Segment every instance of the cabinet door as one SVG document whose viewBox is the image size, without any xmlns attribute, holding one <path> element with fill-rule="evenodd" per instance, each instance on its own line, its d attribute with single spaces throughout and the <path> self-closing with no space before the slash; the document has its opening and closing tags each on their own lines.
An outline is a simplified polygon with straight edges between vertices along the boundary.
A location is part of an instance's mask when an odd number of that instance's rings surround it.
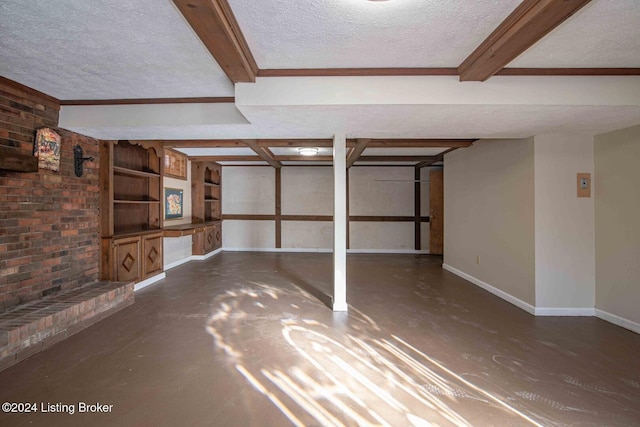
<svg viewBox="0 0 640 427">
<path fill-rule="evenodd" d="M 204 243 L 205 247 L 205 253 L 209 253 L 210 252 L 214 249 L 216 240 L 215 237 L 216 233 L 215 232 L 215 226 L 209 226 L 206 228 L 205 235 Z"/>
<path fill-rule="evenodd" d="M 113 280 L 123 282 L 137 281 L 141 279 L 140 246 L 140 237 L 129 238 L 114 240 L 113 245 L 114 274 Z"/>
<path fill-rule="evenodd" d="M 194 236 L 193 234 L 192 239 L 192 255 L 205 255 L 205 234 L 206 228 L 204 227 L 200 227 L 195 230 Z"/>
<path fill-rule="evenodd" d="M 144 278 L 163 272 L 163 239 L 162 234 L 155 234 L 153 235 L 143 236 L 143 252 L 144 256 L 143 263 Z"/>
<path fill-rule="evenodd" d="M 221 248 L 222 244 L 221 225 L 219 222 L 212 227 L 213 229 L 213 235 L 214 239 L 213 250 Z"/>
</svg>

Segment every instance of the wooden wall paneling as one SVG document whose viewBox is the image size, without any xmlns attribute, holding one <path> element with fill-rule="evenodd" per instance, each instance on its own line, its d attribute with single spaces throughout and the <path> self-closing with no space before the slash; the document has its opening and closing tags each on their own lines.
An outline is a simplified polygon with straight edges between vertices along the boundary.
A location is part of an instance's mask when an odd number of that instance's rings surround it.
<svg viewBox="0 0 640 427">
<path fill-rule="evenodd" d="M 281 248 L 282 242 L 282 229 L 281 206 L 281 168 L 276 168 L 275 171 L 275 248 Z"/>
<path fill-rule="evenodd" d="M 347 163 L 346 178 L 346 213 L 347 217 L 346 226 L 346 248 L 350 250 L 350 197 L 349 174 L 350 176 L 349 170 L 349 166 Z"/>
<path fill-rule="evenodd" d="M 192 223 L 201 223 L 205 222 L 204 214 L 205 210 L 204 201 L 205 197 L 204 184 L 204 176 L 205 166 L 203 162 L 192 161 L 191 168 L 191 190 L 192 212 Z"/>
<path fill-rule="evenodd" d="M 414 212 L 415 217 L 414 224 L 414 250 L 421 250 L 421 183 L 420 181 L 421 177 L 420 168 L 416 166 L 414 169 Z"/>
<path fill-rule="evenodd" d="M 112 208 L 114 198 L 113 187 L 110 183 L 113 175 L 113 162 L 109 160 L 113 158 L 113 142 L 100 141 L 100 161 L 99 165 L 100 183 L 100 215 L 101 233 L 102 237 L 109 237 L 113 236 L 114 230 L 114 222 L 113 215 L 109 214 Z M 103 248 L 103 254 L 105 253 Z"/>
<path fill-rule="evenodd" d="M 430 196 L 429 195 L 430 209 L 430 214 L 429 218 L 430 226 L 430 243 L 429 248 L 430 254 L 443 254 L 443 236 L 444 206 L 443 199 L 444 195 L 443 190 L 443 173 L 442 169 L 430 170 L 429 186 Z"/>
</svg>

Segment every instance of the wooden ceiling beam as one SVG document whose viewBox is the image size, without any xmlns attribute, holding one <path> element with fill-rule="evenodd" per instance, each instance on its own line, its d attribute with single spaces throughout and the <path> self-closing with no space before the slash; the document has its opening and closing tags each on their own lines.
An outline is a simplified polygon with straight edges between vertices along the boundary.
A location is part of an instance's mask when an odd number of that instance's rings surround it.
<svg viewBox="0 0 640 427">
<path fill-rule="evenodd" d="M 347 158 L 347 168 L 350 168 L 360 157 L 362 153 L 366 148 L 370 141 L 369 139 L 359 139 L 356 143 L 355 147 L 351 150 Z"/>
<path fill-rule="evenodd" d="M 158 140 L 164 147 L 177 148 L 225 148 L 246 147 L 246 144 L 241 140 Z"/>
<path fill-rule="evenodd" d="M 308 68 L 300 69 L 260 69 L 258 72 L 258 77 L 312 77 L 361 76 L 454 76 L 458 74 L 457 68 L 403 68 L 398 67 L 394 68 L 316 68 L 312 69 Z"/>
<path fill-rule="evenodd" d="M 524 0 L 460 65 L 458 69 L 461 81 L 484 81 L 494 75 L 547 34 L 587 4 L 591 0 Z"/>
<path fill-rule="evenodd" d="M 179 10 L 231 81 L 235 83 L 242 82 L 254 82 L 258 71 L 258 67 L 229 5 L 227 0 L 173 0 Z"/>
<path fill-rule="evenodd" d="M 268 162 L 272 166 L 277 169 L 282 168 L 282 163 L 274 158 L 273 154 L 268 148 L 259 146 L 257 140 L 244 140 L 244 143 L 250 148 L 262 159 Z"/>
<path fill-rule="evenodd" d="M 333 141 L 330 139 L 259 139 L 257 142 L 259 147 L 330 147 L 333 145 Z"/>
<path fill-rule="evenodd" d="M 299 155 L 289 156 L 283 155 L 281 156 L 275 156 L 274 158 L 279 161 L 323 161 L 321 162 L 328 161 L 333 161 L 333 156 L 303 156 Z"/>
<path fill-rule="evenodd" d="M 429 161 L 437 156 L 409 156 L 391 155 L 385 156 L 379 155 L 381 156 L 361 156 L 358 158 L 358 162 L 416 162 L 416 163 L 420 162 Z"/>
<path fill-rule="evenodd" d="M 459 147 L 453 147 L 437 155 L 431 160 L 426 160 L 421 162 L 416 165 L 417 168 L 421 168 L 429 166 L 433 164 L 444 160 L 444 155 L 457 149 Z"/>
<path fill-rule="evenodd" d="M 190 156 L 187 158 L 191 161 L 205 161 L 205 162 L 209 161 L 213 162 L 224 161 L 265 161 L 261 157 L 257 156 L 249 156 L 245 155 L 241 156 L 235 155 L 223 155 L 219 156 Z"/>
<path fill-rule="evenodd" d="M 80 106 L 103 105 L 143 105 L 166 104 L 205 103 L 235 103 L 235 97 L 192 97 L 190 98 L 143 98 L 121 99 L 107 99 L 85 100 L 61 100 L 59 105 L 68 106 Z"/>
</svg>

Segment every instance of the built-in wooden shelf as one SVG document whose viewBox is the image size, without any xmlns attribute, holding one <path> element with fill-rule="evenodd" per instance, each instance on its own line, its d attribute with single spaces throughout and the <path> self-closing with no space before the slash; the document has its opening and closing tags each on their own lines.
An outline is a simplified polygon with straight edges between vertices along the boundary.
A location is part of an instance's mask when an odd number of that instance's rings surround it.
<svg viewBox="0 0 640 427">
<path fill-rule="evenodd" d="M 117 199 L 119 200 L 114 199 L 113 203 L 122 204 L 157 204 L 161 203 L 160 201 L 150 200 L 131 200 Z"/>
<path fill-rule="evenodd" d="M 163 204 L 162 199 L 163 185 L 162 170 L 163 166 L 162 157 L 163 149 L 160 143 L 153 142 L 133 143 L 126 141 L 101 141 L 101 219 L 102 251 L 101 276 L 103 280 L 133 282 L 141 281 L 163 272 Z"/>
<path fill-rule="evenodd" d="M 195 255 L 204 255 L 221 247 L 222 218 L 221 213 L 221 176 L 222 168 L 218 163 L 212 162 L 206 162 L 192 161 L 192 215 L 193 225 L 197 227 L 193 235 L 193 244 L 192 253 Z"/>
<path fill-rule="evenodd" d="M 160 175 L 156 173 L 146 171 L 130 169 L 123 167 L 115 166 L 113 167 L 114 173 L 115 173 L 133 176 L 147 177 L 154 178 L 160 178 Z"/>
<path fill-rule="evenodd" d="M 196 234 L 199 230 L 203 230 L 207 227 L 217 224 L 221 224 L 221 221 L 210 221 L 212 222 L 200 223 L 193 223 L 183 224 L 165 227 L 163 229 L 163 237 L 179 237 Z"/>
</svg>

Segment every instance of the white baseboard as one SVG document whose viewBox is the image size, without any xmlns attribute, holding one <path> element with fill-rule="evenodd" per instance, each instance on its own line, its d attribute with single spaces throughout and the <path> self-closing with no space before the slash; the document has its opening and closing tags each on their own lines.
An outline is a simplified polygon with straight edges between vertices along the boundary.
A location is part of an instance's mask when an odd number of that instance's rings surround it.
<svg viewBox="0 0 640 427">
<path fill-rule="evenodd" d="M 347 253 L 375 254 L 429 254 L 429 250 L 421 250 L 399 249 L 348 249 Z"/>
<path fill-rule="evenodd" d="M 573 307 L 535 307 L 535 315 L 538 316 L 595 316 L 595 308 L 591 308 L 587 307 L 583 308 Z"/>
<path fill-rule="evenodd" d="M 165 264 L 164 266 L 164 270 L 166 271 L 191 261 L 193 257 L 191 256 L 174 262 L 173 263 Z"/>
<path fill-rule="evenodd" d="M 223 250 L 224 249 L 220 248 L 216 250 L 204 255 L 192 255 L 190 259 L 190 260 L 194 260 L 201 261 L 206 260 L 222 252 Z"/>
<path fill-rule="evenodd" d="M 166 278 L 166 272 L 165 274 L 164 272 L 149 278 L 143 281 L 139 282 L 134 285 L 134 292 L 138 291 L 159 281 Z"/>
<path fill-rule="evenodd" d="M 536 315 L 536 311 L 534 306 L 519 299 L 474 277 L 451 266 L 443 263 L 442 268 L 478 286 L 516 306 L 524 310 L 533 315 Z"/>
<path fill-rule="evenodd" d="M 224 251 L 231 252 L 262 252 L 285 253 L 332 253 L 334 249 L 320 248 L 223 248 Z M 364 254 L 368 253 L 373 254 L 428 254 L 430 251 L 420 251 L 404 249 L 348 249 L 346 253 L 360 253 Z"/>
<path fill-rule="evenodd" d="M 640 334 L 640 324 L 627 319 L 605 311 L 603 310 L 595 309 L 595 315 L 599 318 L 614 324 L 632 331 L 636 333 Z"/>
<path fill-rule="evenodd" d="M 191 261 L 199 261 L 206 260 L 222 252 L 222 248 L 221 248 L 204 255 L 193 255 L 189 257 L 164 265 L 164 270 L 166 271 Z"/>
</svg>

